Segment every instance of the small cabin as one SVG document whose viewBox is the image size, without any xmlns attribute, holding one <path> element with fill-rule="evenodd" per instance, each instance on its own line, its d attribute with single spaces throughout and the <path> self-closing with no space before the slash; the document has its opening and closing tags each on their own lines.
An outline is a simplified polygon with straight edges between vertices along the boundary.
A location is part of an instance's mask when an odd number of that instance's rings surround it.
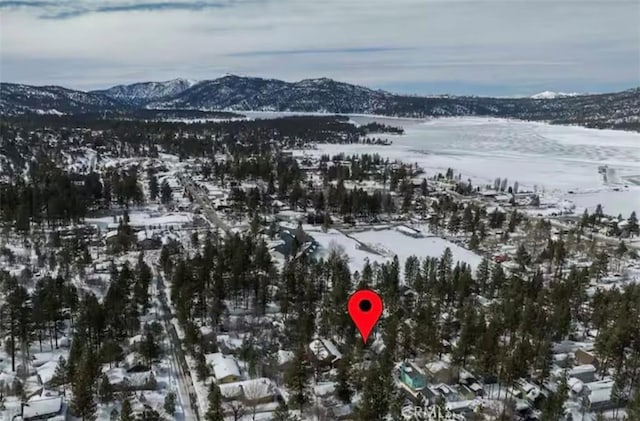
<svg viewBox="0 0 640 421">
<path fill-rule="evenodd" d="M 338 350 L 334 343 L 327 339 L 321 339 L 319 338 L 312 341 L 308 347 L 309 351 L 309 357 L 312 363 L 315 365 L 326 368 L 330 368 L 335 367 L 335 364 L 342 358 L 342 354 Z"/>
<path fill-rule="evenodd" d="M 399 377 L 402 383 L 415 392 L 422 390 L 426 385 L 426 379 L 424 373 L 412 364 L 410 363 L 403 363 L 400 368 L 399 373 Z"/>
</svg>

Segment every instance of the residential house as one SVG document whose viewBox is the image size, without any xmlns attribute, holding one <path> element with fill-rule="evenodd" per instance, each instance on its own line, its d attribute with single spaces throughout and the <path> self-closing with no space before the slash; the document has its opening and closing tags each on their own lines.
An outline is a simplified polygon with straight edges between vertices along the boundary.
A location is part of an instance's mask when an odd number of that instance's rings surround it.
<svg viewBox="0 0 640 421">
<path fill-rule="evenodd" d="M 425 364 L 426 373 L 427 377 L 431 382 L 435 383 L 454 384 L 458 383 L 459 377 L 459 373 L 458 369 L 447 362 L 439 360 Z"/>
<path fill-rule="evenodd" d="M 267 378 L 258 378 L 249 380 L 220 384 L 219 386 L 221 394 L 224 400 L 229 401 L 237 400 L 249 405 L 255 405 L 271 403 L 277 401 L 277 391 L 273 382 Z"/>
<path fill-rule="evenodd" d="M 583 348 L 579 348 L 575 353 L 575 360 L 577 364 L 582 365 L 592 365 L 598 369 L 598 361 L 593 351 L 587 350 Z"/>
<path fill-rule="evenodd" d="M 39 397 L 27 402 L 22 409 L 22 419 L 25 421 L 45 420 L 54 421 L 61 421 L 66 420 L 66 407 L 63 403 L 63 397 Z"/>
<path fill-rule="evenodd" d="M 338 406 L 330 408 L 329 413 L 332 420 L 349 420 L 353 419 L 354 407 L 352 404 L 347 404 Z"/>
<path fill-rule="evenodd" d="M 155 383 L 156 383 L 155 377 L 152 372 L 148 367 L 141 365 L 135 366 L 128 370 L 126 370 L 120 367 L 115 367 L 111 369 L 106 373 L 110 383 L 113 386 L 114 390 L 121 391 L 129 391 L 152 390 L 156 387 Z"/>
<path fill-rule="evenodd" d="M 295 357 L 295 353 L 291 351 L 283 350 L 279 350 L 278 353 L 277 360 L 278 368 L 283 371 L 287 369 L 288 368 Z"/>
<path fill-rule="evenodd" d="M 146 231 L 139 231 L 137 234 L 137 241 L 138 247 L 142 250 L 156 250 L 161 248 L 162 244 L 161 240 L 158 236 L 148 232 Z"/>
<path fill-rule="evenodd" d="M 105 241 L 108 248 L 114 247 L 118 242 L 119 240 L 118 230 L 110 230 L 112 231 L 108 231 L 105 235 Z"/>
<path fill-rule="evenodd" d="M 453 414 L 470 415 L 474 413 L 474 409 L 477 404 L 476 400 L 462 400 L 458 401 L 447 402 L 444 407 Z"/>
<path fill-rule="evenodd" d="M 421 391 L 426 385 L 426 380 L 424 372 L 418 368 L 413 364 L 409 362 L 405 362 L 400 366 L 399 373 L 399 378 L 401 382 L 413 392 Z"/>
<path fill-rule="evenodd" d="M 334 343 L 327 339 L 322 339 L 318 338 L 313 340 L 308 346 L 309 352 L 309 358 L 312 363 L 313 364 L 321 368 L 332 368 L 342 358 L 342 354 L 338 350 Z"/>
<path fill-rule="evenodd" d="M 573 377 L 578 379 L 585 383 L 590 383 L 596 381 L 596 371 L 597 371 L 595 366 L 591 364 L 586 364 L 580 365 L 574 367 L 568 371 L 569 377 Z"/>
<path fill-rule="evenodd" d="M 433 405 L 441 399 L 442 399 L 446 402 L 456 402 L 461 400 L 459 395 L 457 391 L 452 387 L 446 384 L 441 383 L 439 384 L 429 385 L 421 391 L 422 395 Z"/>
<path fill-rule="evenodd" d="M 405 225 L 400 225 L 396 227 L 396 230 L 408 236 L 415 238 L 420 238 L 424 237 L 423 233 L 420 231 L 416 229 L 409 227 Z"/>
<path fill-rule="evenodd" d="M 163 235 L 161 241 L 163 247 L 167 248 L 170 254 L 175 254 L 180 252 L 181 248 L 181 244 L 178 236 L 174 233 L 170 232 Z"/>
<path fill-rule="evenodd" d="M 614 384 L 614 380 L 605 380 L 603 381 L 593 382 L 585 384 L 588 389 L 588 400 L 590 407 L 590 411 L 597 412 L 610 410 L 620 406 L 622 403 L 616 403 L 613 394 Z"/>
<path fill-rule="evenodd" d="M 515 386 L 522 398 L 533 404 L 541 397 L 542 392 L 540 388 L 536 385 L 522 378 L 517 380 Z"/>
<path fill-rule="evenodd" d="M 480 397 L 484 395 L 484 390 L 481 384 L 472 373 L 465 369 L 461 369 L 459 375 L 460 379 L 460 383 L 463 388 L 463 392 L 470 400 L 474 397 Z"/>
<path fill-rule="evenodd" d="M 229 383 L 238 382 L 241 377 L 238 365 L 234 357 L 230 356 L 226 356 L 221 353 L 213 353 L 211 354 L 206 354 L 205 359 L 208 365 L 210 365 L 213 370 L 214 375 L 218 383 L 222 384 Z"/>
</svg>

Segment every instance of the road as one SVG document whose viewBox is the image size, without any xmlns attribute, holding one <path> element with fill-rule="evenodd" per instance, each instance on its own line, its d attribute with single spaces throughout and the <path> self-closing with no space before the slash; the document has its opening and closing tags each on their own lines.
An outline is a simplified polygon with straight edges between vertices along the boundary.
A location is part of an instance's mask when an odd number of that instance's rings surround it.
<svg viewBox="0 0 640 421">
<path fill-rule="evenodd" d="M 219 217 L 211 205 L 209 198 L 190 180 L 183 175 L 178 175 L 179 180 L 197 204 L 199 204 L 203 215 L 211 225 L 218 227 L 228 234 L 231 232 L 231 228 L 223 221 Z"/>
<path fill-rule="evenodd" d="M 183 404 L 184 420 L 200 420 L 198 407 L 197 396 L 193 382 L 180 341 L 175 328 L 172 322 L 173 316 L 172 310 L 168 304 L 165 292 L 166 289 L 164 279 L 156 265 L 151 265 L 155 281 L 154 285 L 156 290 L 155 295 L 158 299 L 160 306 L 160 316 L 168 336 L 169 350 L 171 357 L 171 366 L 177 382 L 179 399 Z"/>
</svg>

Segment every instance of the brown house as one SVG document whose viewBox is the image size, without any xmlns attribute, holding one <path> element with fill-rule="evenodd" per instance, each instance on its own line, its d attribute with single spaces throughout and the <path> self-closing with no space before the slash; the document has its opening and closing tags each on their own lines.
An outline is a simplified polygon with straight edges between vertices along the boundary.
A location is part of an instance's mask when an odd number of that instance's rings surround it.
<svg viewBox="0 0 640 421">
<path fill-rule="evenodd" d="M 598 368 L 598 361 L 593 351 L 588 351 L 582 348 L 575 351 L 575 360 L 578 365 L 592 365 Z"/>
</svg>

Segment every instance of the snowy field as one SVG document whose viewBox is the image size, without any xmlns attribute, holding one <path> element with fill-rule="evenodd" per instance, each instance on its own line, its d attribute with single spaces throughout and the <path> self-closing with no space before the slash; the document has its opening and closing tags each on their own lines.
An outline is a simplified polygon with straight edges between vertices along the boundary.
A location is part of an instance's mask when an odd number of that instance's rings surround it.
<svg viewBox="0 0 640 421">
<path fill-rule="evenodd" d="M 156 226 L 160 227 L 179 226 L 183 224 L 187 224 L 192 222 L 194 216 L 190 213 L 182 212 L 175 212 L 160 214 L 152 212 L 131 212 L 129 215 L 130 219 L 129 226 L 136 227 L 149 227 Z M 85 223 L 97 225 L 101 228 L 118 228 L 118 222 L 113 222 L 113 216 L 104 216 L 106 217 L 85 218 Z"/>
<path fill-rule="evenodd" d="M 387 229 L 379 231 L 365 231 L 352 234 L 352 237 L 375 250 L 382 253 L 387 256 L 392 257 L 397 254 L 402 267 L 400 268 L 404 269 L 404 263 L 407 258 L 414 255 L 421 259 L 428 257 L 441 257 L 444 251 L 447 247 L 451 249 L 454 263 L 460 261 L 467 263 L 474 269 L 480 264 L 482 257 L 447 240 L 437 237 L 425 237 L 417 238 L 406 235 L 396 229 Z"/>
<path fill-rule="evenodd" d="M 404 262 L 409 256 L 414 255 L 421 259 L 428 257 L 441 257 L 447 246 L 451 249 L 454 262 L 463 261 L 475 269 L 482 259 L 480 256 L 449 241 L 438 237 L 423 237 L 417 238 L 404 234 L 396 228 L 392 229 L 372 230 L 364 231 L 347 235 L 335 229 L 330 229 L 325 233 L 316 228 L 309 228 L 305 227 L 305 232 L 310 235 L 319 243 L 320 247 L 317 257 L 326 257 L 336 248 L 343 250 L 349 256 L 349 266 L 352 272 L 357 271 L 361 272 L 367 258 L 371 264 L 375 262 L 382 263 L 389 261 L 397 254 L 400 264 L 401 272 L 404 272 Z"/>
<path fill-rule="evenodd" d="M 365 264 L 367 258 L 372 265 L 374 262 L 383 263 L 388 260 L 385 256 L 370 252 L 362 249 L 360 244 L 352 238 L 348 237 L 343 233 L 335 229 L 330 229 L 325 233 L 318 229 L 305 227 L 305 232 L 311 236 L 319 243 L 320 248 L 316 256 L 326 258 L 335 249 L 342 251 L 348 256 L 350 270 L 353 272 L 357 271 L 361 272 Z"/>
<path fill-rule="evenodd" d="M 602 130 L 491 118 L 467 117 L 424 120 L 359 116 L 349 116 L 355 124 L 365 124 L 373 121 L 405 128 L 405 135 L 380 134 L 394 142 L 391 146 L 365 145 L 318 145 L 317 151 L 304 153 L 327 154 L 346 153 L 350 154 L 377 153 L 390 159 L 419 164 L 430 175 L 451 168 L 477 183 L 493 183 L 496 177 L 507 178 L 510 185 L 516 180 L 522 188 L 537 190 L 553 200 L 572 200 L 578 208 L 593 208 L 600 203 L 607 214 L 628 216 L 632 210 L 640 211 L 640 133 L 609 130 Z M 607 183 L 597 169 L 605 165 L 609 167 L 610 177 Z M 253 113 L 252 117 L 275 117 L 276 113 Z"/>
</svg>

